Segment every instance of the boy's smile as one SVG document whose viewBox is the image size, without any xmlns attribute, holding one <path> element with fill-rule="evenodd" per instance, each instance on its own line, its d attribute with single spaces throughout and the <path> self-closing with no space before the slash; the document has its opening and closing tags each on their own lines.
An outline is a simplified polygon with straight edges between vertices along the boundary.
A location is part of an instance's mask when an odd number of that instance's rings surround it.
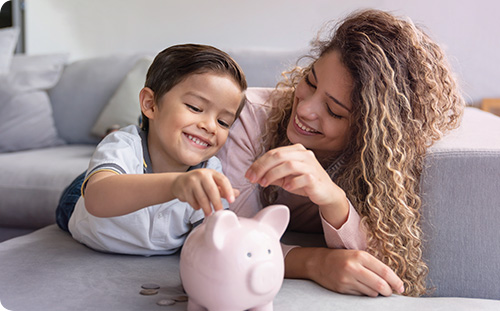
<svg viewBox="0 0 500 311">
<path fill-rule="evenodd" d="M 207 141 L 202 138 L 198 137 L 195 136 L 190 134 L 184 133 L 184 134 L 190 141 L 194 143 L 196 147 L 201 148 L 206 148 L 212 145 Z"/>
<path fill-rule="evenodd" d="M 203 73 L 191 75 L 176 85 L 162 97 L 149 109 L 143 111 L 150 121 L 148 136 L 148 145 L 154 172 L 184 172 L 191 166 L 197 165 L 215 155 L 227 139 L 229 128 L 235 120 L 236 113 L 241 102 L 243 94 L 237 84 L 228 76 L 211 73 Z M 144 88 L 143 92 L 152 92 L 149 88 Z"/>
</svg>

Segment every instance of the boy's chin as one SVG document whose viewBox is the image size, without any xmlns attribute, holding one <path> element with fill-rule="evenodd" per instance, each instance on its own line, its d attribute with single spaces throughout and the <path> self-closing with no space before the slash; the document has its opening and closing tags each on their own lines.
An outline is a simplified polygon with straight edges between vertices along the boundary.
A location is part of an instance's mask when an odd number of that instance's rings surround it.
<svg viewBox="0 0 500 311">
<path fill-rule="evenodd" d="M 210 155 L 212 156 L 204 157 L 190 157 L 189 159 L 185 159 L 184 164 L 190 167 L 199 165 L 201 163 L 206 161 L 215 155 Z"/>
</svg>

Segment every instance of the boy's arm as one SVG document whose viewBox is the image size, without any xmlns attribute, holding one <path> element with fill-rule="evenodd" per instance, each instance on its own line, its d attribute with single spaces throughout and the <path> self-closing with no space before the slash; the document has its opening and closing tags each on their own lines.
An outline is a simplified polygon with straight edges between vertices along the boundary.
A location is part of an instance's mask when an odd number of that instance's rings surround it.
<svg viewBox="0 0 500 311">
<path fill-rule="evenodd" d="M 128 174 L 118 174 L 107 171 L 99 171 L 89 177 L 85 190 L 85 206 L 88 212 L 97 217 L 109 217 L 125 215 L 145 207 L 163 203 L 175 199 L 189 203 L 195 210 L 202 209 L 205 215 L 210 215 L 213 209 L 217 211 L 223 209 L 221 197 L 226 198 L 231 204 L 238 194 L 237 190 L 233 189 L 229 181 L 223 174 L 212 169 L 198 169 L 183 173 Z"/>
<path fill-rule="evenodd" d="M 172 189 L 172 185 L 175 180 L 181 173 L 143 174 L 118 174 L 107 171 L 99 171 L 92 175 L 87 182 L 84 195 L 86 208 L 89 213 L 97 217 L 111 217 L 124 215 L 138 210 L 145 207 L 169 201 L 175 198 Z"/>
</svg>

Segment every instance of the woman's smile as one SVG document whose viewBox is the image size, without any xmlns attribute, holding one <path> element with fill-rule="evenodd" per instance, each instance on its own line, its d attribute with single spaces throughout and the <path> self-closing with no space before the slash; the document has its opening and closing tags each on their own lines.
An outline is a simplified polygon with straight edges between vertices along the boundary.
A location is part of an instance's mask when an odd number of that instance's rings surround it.
<svg viewBox="0 0 500 311">
<path fill-rule="evenodd" d="M 321 133 L 312 128 L 308 127 L 308 126 L 301 122 L 297 115 L 295 115 L 294 122 L 294 124 L 299 132 L 299 133 L 312 134 L 321 134 Z"/>
</svg>

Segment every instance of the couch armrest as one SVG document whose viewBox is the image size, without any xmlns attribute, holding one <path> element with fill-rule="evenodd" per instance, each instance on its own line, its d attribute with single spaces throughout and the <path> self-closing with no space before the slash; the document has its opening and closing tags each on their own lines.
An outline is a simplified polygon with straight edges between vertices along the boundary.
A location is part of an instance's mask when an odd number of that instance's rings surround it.
<svg viewBox="0 0 500 311">
<path fill-rule="evenodd" d="M 500 247 L 498 229 L 500 221 L 500 118 L 474 108 L 466 108 L 462 125 L 430 148 L 426 159 L 421 181 L 423 208 L 424 256 L 429 266 L 429 285 L 436 287 L 435 296 L 450 296 L 500 299 L 500 261 Z"/>
</svg>

